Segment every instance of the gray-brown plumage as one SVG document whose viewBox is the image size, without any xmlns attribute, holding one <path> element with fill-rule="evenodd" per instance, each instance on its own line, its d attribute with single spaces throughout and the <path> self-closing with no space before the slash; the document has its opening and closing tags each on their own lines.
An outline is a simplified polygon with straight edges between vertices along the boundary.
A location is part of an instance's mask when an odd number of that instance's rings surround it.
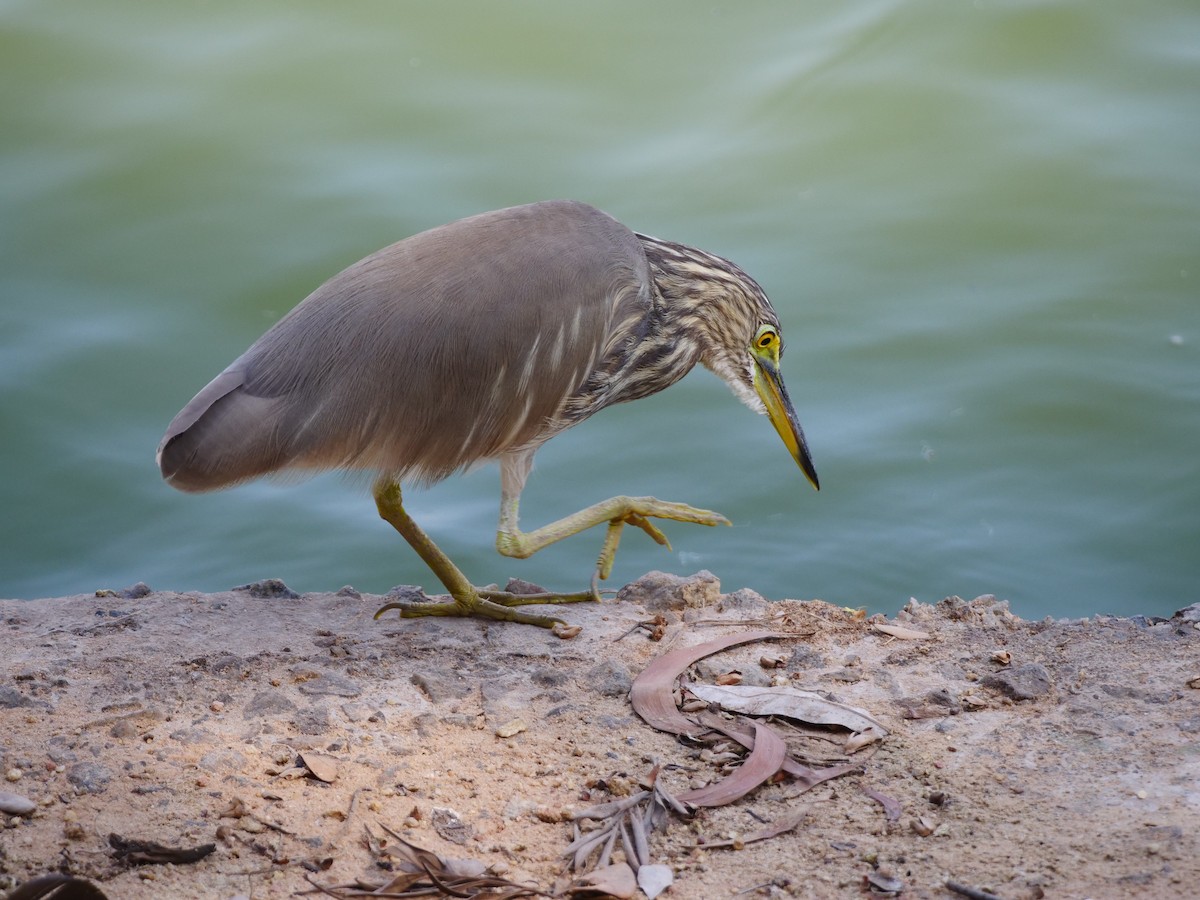
<svg viewBox="0 0 1200 900">
<path fill-rule="evenodd" d="M 647 396 L 672 385 L 700 361 L 722 377 L 745 403 L 767 413 L 810 480 L 817 482 L 805 442 L 777 370 L 781 343 L 777 316 L 759 285 L 734 264 L 698 250 L 634 233 L 607 215 L 579 202 L 551 201 L 486 213 L 424 232 L 380 250 L 330 279 L 280 321 L 188 403 L 169 426 L 157 454 L 164 479 L 183 491 L 205 491 L 285 469 L 364 469 L 379 473 L 375 496 L 381 513 L 415 545 L 427 540 L 435 561 L 421 551 L 456 600 L 437 613 L 474 613 L 545 624 L 558 620 L 515 613 L 516 600 L 499 595 L 461 597 L 460 575 L 401 509 L 398 483 L 436 481 L 484 459 L 501 460 L 503 500 L 498 548 L 520 557 L 593 524 L 611 522 L 599 566 L 606 577 L 622 524 L 634 523 L 665 543 L 649 515 L 717 525 L 725 520 L 717 514 L 647 498 L 615 498 L 529 534 L 517 529 L 517 504 L 536 449 L 555 434 L 612 404 Z"/>
</svg>

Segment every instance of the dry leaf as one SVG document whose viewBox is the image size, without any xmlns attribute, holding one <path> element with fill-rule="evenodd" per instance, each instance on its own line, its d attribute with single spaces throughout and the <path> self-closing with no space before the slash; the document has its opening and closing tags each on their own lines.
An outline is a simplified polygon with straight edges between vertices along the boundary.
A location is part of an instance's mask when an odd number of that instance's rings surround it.
<svg viewBox="0 0 1200 900">
<path fill-rule="evenodd" d="M 637 871 L 637 882 L 642 891 L 652 900 L 673 884 L 673 873 L 669 866 L 659 864 L 642 865 Z"/>
<path fill-rule="evenodd" d="M 462 845 L 467 843 L 473 833 L 473 829 L 463 821 L 457 812 L 449 808 L 435 807 L 432 811 L 430 818 L 431 824 L 439 836 L 448 841 Z"/>
<path fill-rule="evenodd" d="M 873 627 L 878 632 L 903 640 L 922 640 L 932 638 L 930 633 L 897 625 L 877 623 Z"/>
<path fill-rule="evenodd" d="M 761 687 L 745 685 L 719 686 L 689 683 L 686 688 L 700 699 L 717 704 L 725 710 L 760 716 L 778 715 L 818 725 L 837 725 L 849 730 L 859 737 L 853 740 L 855 750 L 887 735 L 887 730 L 864 710 L 827 700 L 818 694 L 786 686 L 772 687 Z"/>
<path fill-rule="evenodd" d="M 331 783 L 337 778 L 338 772 L 337 761 L 330 757 L 310 752 L 301 752 L 299 756 L 301 761 L 310 773 L 319 780 L 326 783 Z"/>
<path fill-rule="evenodd" d="M 848 754 L 852 754 L 857 752 L 865 747 L 882 739 L 886 733 L 872 728 L 864 731 L 851 734 L 846 740 L 843 745 L 844 751 Z"/>
<path fill-rule="evenodd" d="M 883 806 L 886 818 L 888 822 L 893 822 L 898 821 L 902 814 L 902 806 L 898 801 L 871 788 L 863 788 L 863 794 L 879 803 Z"/>
<path fill-rule="evenodd" d="M 10 893 L 5 895 L 8 900 L 42 900 L 42 898 L 60 898 L 60 900 L 107 900 L 107 895 L 91 882 L 64 874 L 55 873 L 39 876 L 24 882 Z"/>
<path fill-rule="evenodd" d="M 723 840 L 711 842 L 705 842 L 695 845 L 699 848 L 708 849 L 729 848 L 771 838 L 792 830 L 802 823 L 809 813 L 806 809 L 799 813 L 781 822 L 747 836 L 742 836 L 734 840 Z"/>
<path fill-rule="evenodd" d="M 677 708 L 673 696 L 674 683 L 687 667 L 701 658 L 739 644 L 779 637 L 775 632 L 759 630 L 728 635 L 693 647 L 671 651 L 654 659 L 634 681 L 630 691 L 630 701 L 636 713 L 650 725 L 658 730 L 680 735 L 694 733 L 698 727 L 694 721 L 682 715 Z"/>
<path fill-rule="evenodd" d="M 789 756 L 785 760 L 781 770 L 793 779 L 793 786 L 799 788 L 798 793 L 808 790 L 825 781 L 856 771 L 861 771 L 862 765 L 856 762 L 842 764 L 821 769 L 814 769 L 799 762 Z M 698 716 L 698 721 L 710 730 L 725 734 L 747 749 L 751 749 L 755 742 L 750 732 L 740 730 L 736 725 L 711 714 L 706 713 Z"/>
<path fill-rule="evenodd" d="M 739 799 L 771 778 L 782 768 L 788 750 L 782 739 L 769 727 L 759 722 L 754 722 L 754 746 L 749 756 L 731 775 L 707 786 L 677 794 L 677 799 L 698 807 L 715 807 L 729 804 Z"/>
<path fill-rule="evenodd" d="M 170 847 L 151 841 L 126 838 L 111 832 L 108 837 L 108 842 L 113 851 L 113 858 L 128 865 L 179 864 L 198 862 L 216 850 L 215 844 L 206 844 L 191 848 L 182 848 Z"/>
<path fill-rule="evenodd" d="M 409 842 L 392 829 L 382 824 L 383 829 L 397 842 L 387 850 L 395 859 L 395 868 L 403 870 L 386 883 L 377 885 L 361 881 L 355 882 L 353 894 L 338 893 L 309 879 L 311 883 L 328 896 L 447 897 L 501 896 L 508 898 L 540 896 L 541 892 L 526 885 L 521 885 L 495 875 L 489 875 L 487 866 L 479 860 L 445 858 Z M 377 854 L 376 841 L 367 829 L 368 843 Z"/>
<path fill-rule="evenodd" d="M 636 878 L 631 868 L 626 863 L 610 865 L 595 870 L 577 880 L 568 890 L 571 896 L 579 898 L 599 898 L 612 897 L 618 900 L 628 900 L 636 895 L 639 889 Z"/>
<path fill-rule="evenodd" d="M 903 881 L 885 870 L 879 869 L 864 876 L 864 881 L 870 892 L 890 895 L 897 895 L 904 891 L 905 886 Z"/>
</svg>

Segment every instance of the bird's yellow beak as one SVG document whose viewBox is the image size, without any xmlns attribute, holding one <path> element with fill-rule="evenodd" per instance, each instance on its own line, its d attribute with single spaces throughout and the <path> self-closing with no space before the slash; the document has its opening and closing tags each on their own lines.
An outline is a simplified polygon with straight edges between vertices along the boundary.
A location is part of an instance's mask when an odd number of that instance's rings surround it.
<svg viewBox="0 0 1200 900">
<path fill-rule="evenodd" d="M 813 486 L 819 490 L 819 480 L 802 430 L 780 373 L 779 362 L 779 339 L 772 330 L 773 341 L 765 341 L 762 329 L 750 349 L 754 359 L 754 386 L 765 407 L 769 418 L 790 453 Z"/>
</svg>

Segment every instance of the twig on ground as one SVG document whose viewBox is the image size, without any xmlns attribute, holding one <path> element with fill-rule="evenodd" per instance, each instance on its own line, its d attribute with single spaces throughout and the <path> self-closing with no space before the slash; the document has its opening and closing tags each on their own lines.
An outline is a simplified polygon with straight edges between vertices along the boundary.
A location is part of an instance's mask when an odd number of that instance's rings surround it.
<svg viewBox="0 0 1200 900">
<path fill-rule="evenodd" d="M 964 885 L 952 880 L 947 880 L 944 885 L 951 891 L 973 900 L 1002 900 L 1000 896 L 990 892 Z"/>
</svg>

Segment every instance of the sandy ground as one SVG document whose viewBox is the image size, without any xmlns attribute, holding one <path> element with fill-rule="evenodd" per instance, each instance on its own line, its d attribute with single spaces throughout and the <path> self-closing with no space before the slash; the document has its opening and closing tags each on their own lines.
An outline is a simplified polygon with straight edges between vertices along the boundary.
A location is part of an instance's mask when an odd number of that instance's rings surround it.
<svg viewBox="0 0 1200 900">
<path fill-rule="evenodd" d="M 708 752 L 650 728 L 630 709 L 628 686 L 656 655 L 767 622 L 780 638 L 727 650 L 697 666 L 696 679 L 710 681 L 736 669 L 747 684 L 790 683 L 868 710 L 890 730 L 884 741 L 855 754 L 863 769 L 804 792 L 788 780 L 762 786 L 735 803 L 676 821 L 650 838 L 650 853 L 675 874 L 669 897 L 858 897 L 885 887 L 915 898 L 952 898 L 947 879 L 1006 898 L 1200 897 L 1200 605 L 1163 620 L 1097 618 L 1067 623 L 1021 621 L 991 597 L 910 606 L 891 621 L 930 636 L 904 640 L 876 631 L 878 621 L 818 602 L 765 603 L 750 590 L 721 595 L 714 580 L 700 579 L 651 592 L 636 583 L 616 602 L 572 606 L 562 614 L 584 631 L 568 641 L 532 627 L 447 619 L 371 619 L 383 599 L 351 590 L 294 597 L 272 589 L 204 594 L 141 591 L 0 604 L 0 798 L 14 810 L 31 801 L 31 814 L 5 813 L 0 831 L 0 891 L 51 870 L 92 878 L 110 898 L 285 897 L 321 885 L 388 880 L 387 828 L 445 857 L 477 859 L 510 880 L 562 887 L 570 813 L 629 792 L 659 764 L 662 782 L 676 792 L 718 777 Z M 212 843 L 216 851 L 195 863 L 130 866 L 114 859 L 109 834 L 185 848 Z M 806 810 L 804 822 L 790 833 L 750 844 L 740 839 Z M 668 623 L 656 636 L 637 626 L 657 615 Z M 841 758 L 841 736 L 827 743 L 830 762 Z M 731 839 L 738 848 L 704 849 L 699 844 Z M 313 778 L 305 757 L 329 780 Z"/>
</svg>

